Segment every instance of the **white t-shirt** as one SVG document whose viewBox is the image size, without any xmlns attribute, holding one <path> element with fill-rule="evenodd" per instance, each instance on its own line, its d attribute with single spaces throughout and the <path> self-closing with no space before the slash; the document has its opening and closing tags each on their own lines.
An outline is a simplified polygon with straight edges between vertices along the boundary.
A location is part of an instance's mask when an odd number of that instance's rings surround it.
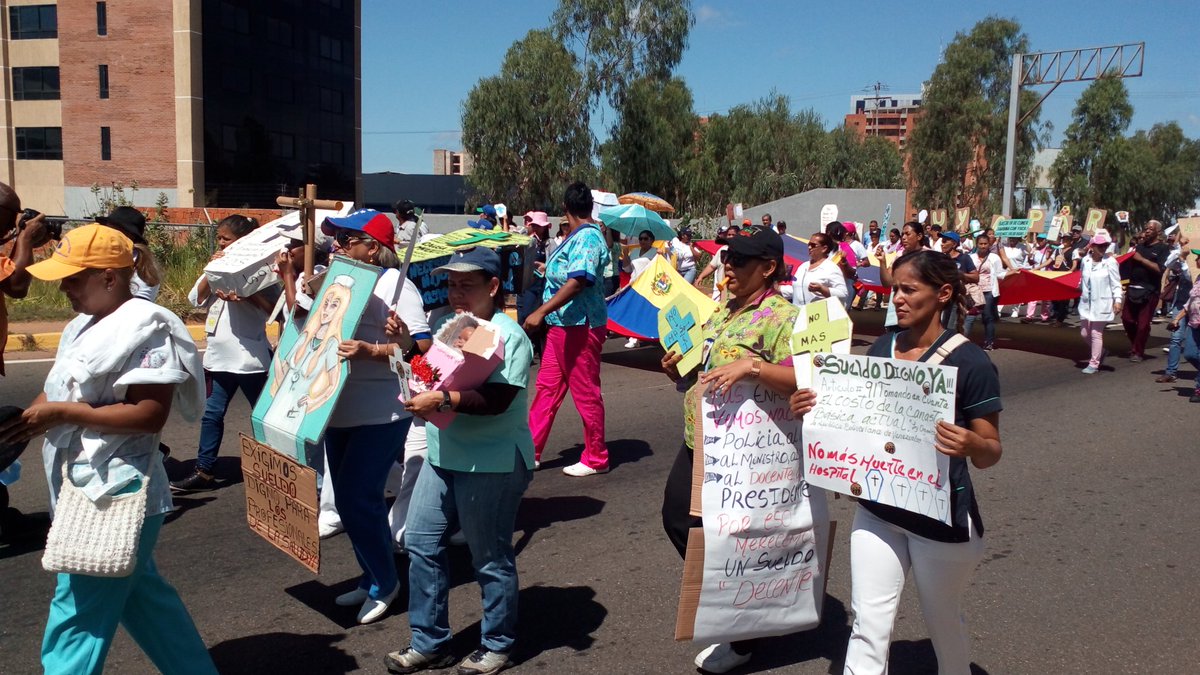
<svg viewBox="0 0 1200 675">
<path fill-rule="evenodd" d="M 411 240 L 412 234 L 415 228 L 417 231 L 418 240 L 419 239 L 429 234 L 427 225 L 423 222 L 421 222 L 418 229 L 416 221 L 409 220 L 402 223 L 397 223 L 394 228 L 395 242 L 407 242 Z"/>
<path fill-rule="evenodd" d="M 978 254 L 972 254 L 972 262 L 976 264 L 976 268 L 981 274 L 981 290 L 990 293 L 995 297 L 999 297 L 999 282 L 1005 277 L 1006 273 L 1002 262 L 996 254 L 989 254 L 985 259 L 981 260 Z M 990 284 L 985 285 L 985 281 L 988 276 L 990 270 Z"/>
<path fill-rule="evenodd" d="M 676 236 L 669 244 L 671 252 L 676 256 L 676 267 L 679 272 L 685 272 L 695 268 L 695 257 L 691 246 L 682 242 Z"/>
<path fill-rule="evenodd" d="M 655 248 L 651 248 L 645 252 L 635 249 L 629 252 L 630 266 L 624 270 L 630 274 L 630 282 L 636 279 L 648 268 L 655 257 L 660 253 Z"/>
<path fill-rule="evenodd" d="M 728 247 L 724 244 L 716 252 L 707 266 L 714 270 L 712 277 L 713 279 L 713 286 L 712 295 L 713 299 L 719 301 L 721 297 L 722 291 L 721 287 L 724 280 L 724 265 L 721 261 L 721 255 Z"/>
<path fill-rule="evenodd" d="M 808 291 L 808 284 L 817 283 L 825 285 L 829 288 L 831 297 L 844 304 L 849 292 L 845 277 L 836 263 L 831 258 L 827 258 L 815 267 L 810 267 L 811 261 L 804 262 L 797 270 L 793 278 L 793 303 L 797 305 L 804 305 L 826 297 Z"/>
<path fill-rule="evenodd" d="M 859 240 L 851 239 L 849 244 L 858 261 L 862 261 L 868 259 L 868 252 L 865 246 Z"/>
<path fill-rule="evenodd" d="M 269 312 L 246 300 L 231 303 L 220 300 L 211 291 L 202 303 L 198 298 L 198 286 L 203 276 L 198 278 L 188 295 L 188 299 L 194 306 L 208 309 L 205 330 L 207 337 L 207 348 L 203 358 L 204 370 L 242 374 L 265 372 L 271 361 L 271 347 L 266 334 L 265 326 L 269 318 Z M 279 292 L 278 287 L 272 287 L 263 293 Z"/>
<path fill-rule="evenodd" d="M 411 416 L 399 401 L 400 391 L 398 379 L 387 361 L 361 359 L 350 361 L 349 375 L 329 422 L 329 427 L 342 428 L 390 423 Z M 411 334 L 428 333 L 429 329 L 420 292 L 410 278 L 405 280 L 398 294 L 399 270 L 390 269 L 378 279 L 353 338 L 369 343 L 386 343 L 391 341 L 384 330 L 390 309 L 394 310 L 405 323 Z"/>
<path fill-rule="evenodd" d="M 1029 255 L 1026 248 L 1021 245 L 1016 246 L 1004 246 L 1005 253 L 1012 265 L 1017 269 L 1030 269 Z"/>
</svg>

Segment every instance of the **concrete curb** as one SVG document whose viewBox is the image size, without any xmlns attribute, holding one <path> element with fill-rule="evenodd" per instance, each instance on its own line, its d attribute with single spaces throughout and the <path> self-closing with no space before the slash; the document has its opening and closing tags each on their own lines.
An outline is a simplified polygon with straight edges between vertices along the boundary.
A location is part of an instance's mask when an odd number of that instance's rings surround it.
<svg viewBox="0 0 1200 675">
<path fill-rule="evenodd" d="M 5 348 L 5 356 L 12 356 L 19 352 L 40 351 L 55 351 L 61 340 L 61 331 L 56 333 L 12 334 L 8 336 Z M 206 337 L 204 325 L 191 325 L 187 327 L 190 335 L 198 343 L 205 341 Z M 278 324 L 267 325 L 267 334 L 269 338 L 274 339 L 278 338 Z"/>
</svg>

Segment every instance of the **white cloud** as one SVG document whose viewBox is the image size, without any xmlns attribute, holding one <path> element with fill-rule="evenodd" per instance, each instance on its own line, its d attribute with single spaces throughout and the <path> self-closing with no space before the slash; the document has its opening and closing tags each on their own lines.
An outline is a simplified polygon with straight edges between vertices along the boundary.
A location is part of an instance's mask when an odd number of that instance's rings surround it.
<svg viewBox="0 0 1200 675">
<path fill-rule="evenodd" d="M 722 12 L 710 5 L 705 4 L 698 7 L 696 11 L 696 19 L 698 23 L 723 23 L 726 18 Z"/>
<path fill-rule="evenodd" d="M 1200 116 L 1194 113 L 1190 113 L 1187 117 L 1188 122 L 1194 126 L 1200 126 Z"/>
</svg>

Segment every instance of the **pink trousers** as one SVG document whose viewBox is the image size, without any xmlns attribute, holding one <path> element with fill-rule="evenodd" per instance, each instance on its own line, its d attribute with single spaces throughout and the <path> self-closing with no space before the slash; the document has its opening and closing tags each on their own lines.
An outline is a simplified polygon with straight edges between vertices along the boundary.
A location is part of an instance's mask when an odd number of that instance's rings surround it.
<svg viewBox="0 0 1200 675">
<path fill-rule="evenodd" d="M 530 408 L 529 422 L 535 447 L 535 459 L 539 460 L 548 440 L 554 420 L 568 390 L 581 417 L 584 430 L 584 449 L 580 462 L 594 469 L 608 468 L 609 460 L 605 439 L 605 412 L 600 379 L 600 361 L 601 349 L 607 334 L 607 327 L 591 328 L 584 326 L 561 327 L 553 326 L 548 329 L 534 395 Z"/>
<path fill-rule="evenodd" d="M 1041 318 L 1044 322 L 1049 319 L 1049 313 L 1050 303 L 1045 301 L 1032 301 L 1027 303 L 1027 307 L 1025 316 L 1029 319 L 1034 319 L 1039 303 L 1041 306 Z"/>
<path fill-rule="evenodd" d="M 1103 339 L 1106 322 L 1102 321 L 1090 321 L 1085 319 L 1081 321 L 1081 334 L 1084 340 L 1089 343 L 1091 352 L 1090 356 L 1089 365 L 1093 368 L 1099 368 L 1102 362 L 1104 345 Z"/>
</svg>

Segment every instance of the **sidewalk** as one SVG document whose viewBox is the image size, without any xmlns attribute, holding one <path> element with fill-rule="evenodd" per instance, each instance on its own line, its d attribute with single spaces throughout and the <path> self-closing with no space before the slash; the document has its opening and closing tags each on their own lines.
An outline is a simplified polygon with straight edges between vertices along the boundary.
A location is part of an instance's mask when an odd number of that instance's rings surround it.
<svg viewBox="0 0 1200 675">
<path fill-rule="evenodd" d="M 30 358 L 41 358 L 56 350 L 61 339 L 61 334 L 68 321 L 29 322 L 10 323 L 9 333 L 4 352 L 5 361 L 14 361 Z M 203 322 L 188 324 L 189 332 L 200 348 L 204 347 L 206 335 Z M 273 323 L 267 326 L 267 336 L 274 341 L 278 338 L 278 324 Z"/>
</svg>

